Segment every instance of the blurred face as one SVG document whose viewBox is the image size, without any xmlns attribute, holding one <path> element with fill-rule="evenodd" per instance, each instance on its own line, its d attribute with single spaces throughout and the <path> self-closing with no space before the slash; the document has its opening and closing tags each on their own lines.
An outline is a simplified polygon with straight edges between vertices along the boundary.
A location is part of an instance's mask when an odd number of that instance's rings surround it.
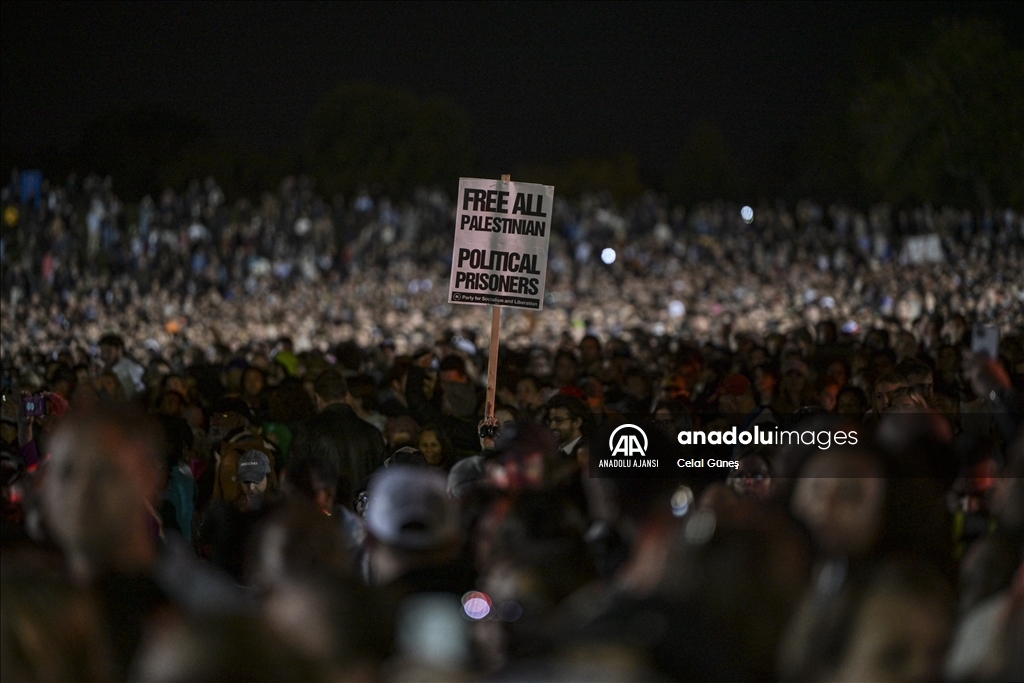
<svg viewBox="0 0 1024 683">
<path fill-rule="evenodd" d="M 590 338 L 585 338 L 580 345 L 580 351 L 582 359 L 584 363 L 590 363 L 600 359 L 600 347 L 597 341 Z"/>
<path fill-rule="evenodd" d="M 100 352 L 101 358 L 105 366 L 109 367 L 111 365 L 115 363 L 120 359 L 122 354 L 120 348 L 114 345 L 102 345 L 100 348 Z"/>
<path fill-rule="evenodd" d="M 865 342 L 866 346 L 873 349 L 881 349 L 887 346 L 885 335 L 873 329 L 866 337 Z"/>
<path fill-rule="evenodd" d="M 837 400 L 837 411 L 842 414 L 849 415 L 860 415 L 865 409 L 853 392 L 845 392 L 840 394 Z"/>
<path fill-rule="evenodd" d="M 556 379 L 563 384 L 572 382 L 575 378 L 577 374 L 577 367 L 575 362 L 568 356 L 559 356 L 556 362 L 555 373 Z"/>
<path fill-rule="evenodd" d="M 829 384 L 824 387 L 820 393 L 819 397 L 822 407 L 824 407 L 826 411 L 833 412 L 837 406 L 837 397 L 839 390 L 839 385 Z"/>
<path fill-rule="evenodd" d="M 525 379 L 518 382 L 516 388 L 516 399 L 519 406 L 525 408 L 531 408 L 539 406 L 542 402 L 542 398 L 535 383 L 529 379 Z"/>
<path fill-rule="evenodd" d="M 901 392 L 894 397 L 890 402 L 887 412 L 915 412 L 923 409 L 920 406 L 909 393 Z"/>
<path fill-rule="evenodd" d="M 444 370 L 439 373 L 439 378 L 441 382 L 450 383 L 468 383 L 468 378 L 462 370 L 456 369 L 450 369 L 448 370 Z"/>
<path fill-rule="evenodd" d="M 701 378 L 702 368 L 700 362 L 694 360 L 681 366 L 679 370 L 678 375 L 685 390 L 688 393 L 692 392 L 694 388 Z"/>
<path fill-rule="evenodd" d="M 165 392 L 161 399 L 160 412 L 165 415 L 180 416 L 184 409 L 184 403 L 182 397 L 178 394 L 174 392 Z"/>
<path fill-rule="evenodd" d="M 637 375 L 632 375 L 626 379 L 623 388 L 624 393 L 636 399 L 642 399 L 650 396 L 650 384 L 645 378 Z"/>
<path fill-rule="evenodd" d="M 264 505 L 264 496 L 268 487 L 269 478 L 265 476 L 260 482 L 240 482 L 240 486 L 243 496 L 239 503 L 240 508 L 244 511 L 253 511 L 258 510 Z"/>
<path fill-rule="evenodd" d="M 748 456 L 740 460 L 739 467 L 735 474 L 730 474 L 729 482 L 733 489 L 740 495 L 749 496 L 764 500 L 770 497 L 771 491 L 771 475 L 767 464 L 760 456 Z"/>
<path fill-rule="evenodd" d="M 547 420 L 549 426 L 556 436 L 560 446 L 564 446 L 575 439 L 581 436 L 580 428 L 582 425 L 582 420 L 578 418 L 574 419 L 571 416 L 568 409 L 564 408 L 552 408 L 549 412 Z"/>
<path fill-rule="evenodd" d="M 827 553 L 861 556 L 869 551 L 881 533 L 883 518 L 884 482 L 876 465 L 868 457 L 830 451 L 813 457 L 801 473 L 794 491 L 792 506 L 794 515 L 806 524 L 819 547 Z"/>
<path fill-rule="evenodd" d="M 423 381 L 423 389 L 424 393 L 428 398 L 432 398 L 438 381 L 437 374 L 431 371 L 425 373 Z"/>
<path fill-rule="evenodd" d="M 249 370 L 244 374 L 243 381 L 243 389 L 246 394 L 250 396 L 255 396 L 261 393 L 265 384 L 262 372 Z"/>
<path fill-rule="evenodd" d="M 260 495 L 266 492 L 268 484 L 268 478 L 264 477 L 260 482 L 241 482 L 240 486 L 246 497 L 251 497 Z"/>
<path fill-rule="evenodd" d="M 500 429 L 503 431 L 515 425 L 515 420 L 510 412 L 498 409 L 500 410 L 495 411 L 494 417 L 498 422 Z"/>
<path fill-rule="evenodd" d="M 880 683 L 910 681 L 936 681 L 942 679 L 944 657 L 950 636 L 951 626 L 949 616 L 939 605 L 923 596 L 907 595 L 890 589 L 877 591 L 869 596 L 861 608 L 845 657 L 831 680 L 842 681 L 875 681 Z"/>
<path fill-rule="evenodd" d="M 588 386 L 586 396 L 586 401 L 589 408 L 593 413 L 601 413 L 604 408 L 604 394 L 603 385 L 594 381 Z"/>
<path fill-rule="evenodd" d="M 418 446 L 420 451 L 422 452 L 428 464 L 434 466 L 440 465 L 442 461 L 442 446 L 436 434 L 432 431 L 425 431 L 421 434 Z"/>
<path fill-rule="evenodd" d="M 826 375 L 834 380 L 841 387 L 845 386 L 848 380 L 847 372 L 845 367 L 842 363 L 834 362 L 827 367 Z"/>
<path fill-rule="evenodd" d="M 154 455 L 142 444 L 127 440 L 116 428 L 105 426 L 58 431 L 52 442 L 52 454 L 43 487 L 43 503 L 47 521 L 58 543 L 67 551 L 79 553 L 98 561 L 115 555 L 131 542 L 140 526 L 145 529 L 149 519 L 148 502 L 155 498 L 158 482 L 158 472 Z"/>
<path fill-rule="evenodd" d="M 890 407 L 891 395 L 896 389 L 900 388 L 898 384 L 889 382 L 881 382 L 876 385 L 874 397 L 875 401 L 875 408 L 876 412 L 881 413 L 885 411 Z"/>
<path fill-rule="evenodd" d="M 179 377 L 172 377 L 167 380 L 166 389 L 169 391 L 174 391 L 186 397 L 189 393 L 187 384 L 183 378 Z"/>
<path fill-rule="evenodd" d="M 762 399 L 773 396 L 775 390 L 778 382 L 777 377 L 771 373 L 758 368 L 754 373 L 755 383 L 758 391 Z"/>
<path fill-rule="evenodd" d="M 908 382 L 910 387 L 918 391 L 923 397 L 928 398 L 932 396 L 934 388 L 933 374 L 930 372 L 915 374 L 908 376 Z"/>
<path fill-rule="evenodd" d="M 790 369 L 784 375 L 782 381 L 783 388 L 788 392 L 793 395 L 799 394 L 803 390 L 806 380 L 805 376 L 798 370 Z"/>
</svg>

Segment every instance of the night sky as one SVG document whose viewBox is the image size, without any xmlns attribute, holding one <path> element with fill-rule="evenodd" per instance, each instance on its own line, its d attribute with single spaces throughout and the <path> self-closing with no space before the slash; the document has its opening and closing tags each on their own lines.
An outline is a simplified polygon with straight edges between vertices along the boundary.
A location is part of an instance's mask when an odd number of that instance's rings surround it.
<svg viewBox="0 0 1024 683">
<path fill-rule="evenodd" d="M 701 120 L 720 126 L 739 158 L 770 171 L 774 158 L 796 143 L 810 120 L 826 105 L 836 83 L 850 70 L 858 42 L 873 28 L 911 31 L 927 26 L 937 15 L 980 16 L 998 23 L 1015 46 L 1024 32 L 1021 3 L 719 3 L 651 4 L 481 3 L 477 4 L 123 3 L 2 3 L 2 57 L 2 141 L 11 148 L 73 147 L 86 120 L 104 112 L 146 104 L 205 119 L 223 134 L 266 149 L 299 143 L 309 113 L 324 94 L 343 81 L 364 80 L 408 89 L 423 97 L 445 97 L 469 112 L 480 170 L 494 174 L 526 163 L 633 152 L 649 169 L 663 169 L 678 154 L 688 127 Z"/>
</svg>

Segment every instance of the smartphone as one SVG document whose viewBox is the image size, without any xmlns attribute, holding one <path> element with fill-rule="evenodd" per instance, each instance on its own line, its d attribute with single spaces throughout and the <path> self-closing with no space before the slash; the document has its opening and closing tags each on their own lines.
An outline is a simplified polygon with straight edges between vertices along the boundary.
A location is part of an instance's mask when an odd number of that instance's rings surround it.
<svg viewBox="0 0 1024 683">
<path fill-rule="evenodd" d="M 977 323 L 973 326 L 971 348 L 972 352 L 978 354 L 985 354 L 991 359 L 997 359 L 999 350 L 999 330 L 997 326 L 993 325 L 986 325 Z"/>
<path fill-rule="evenodd" d="M 23 408 L 23 414 L 27 417 L 41 417 L 47 415 L 47 406 L 45 397 L 40 394 L 24 396 L 22 400 Z"/>
</svg>

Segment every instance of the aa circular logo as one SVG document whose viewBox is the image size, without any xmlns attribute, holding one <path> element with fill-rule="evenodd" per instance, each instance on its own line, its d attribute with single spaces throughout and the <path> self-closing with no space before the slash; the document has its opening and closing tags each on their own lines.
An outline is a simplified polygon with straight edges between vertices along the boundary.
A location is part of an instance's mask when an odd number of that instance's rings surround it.
<svg viewBox="0 0 1024 683">
<path fill-rule="evenodd" d="M 644 430 L 633 424 L 628 423 L 616 427 L 610 434 L 608 444 L 611 457 L 619 456 L 634 457 L 632 456 L 645 457 L 649 445 L 648 438 Z"/>
</svg>

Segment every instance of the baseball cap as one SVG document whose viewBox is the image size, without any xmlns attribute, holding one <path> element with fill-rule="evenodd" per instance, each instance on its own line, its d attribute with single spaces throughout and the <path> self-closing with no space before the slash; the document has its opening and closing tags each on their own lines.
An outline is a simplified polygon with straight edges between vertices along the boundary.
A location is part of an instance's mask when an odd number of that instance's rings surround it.
<svg viewBox="0 0 1024 683">
<path fill-rule="evenodd" d="M 453 465 L 448 476 L 447 485 L 449 494 L 457 498 L 462 498 L 477 485 L 485 480 L 485 468 L 486 458 L 481 455 L 475 455 L 463 459 Z"/>
<path fill-rule="evenodd" d="M 387 468 L 392 466 L 399 465 L 420 466 L 424 467 L 428 465 L 425 457 L 421 451 L 411 446 L 406 446 L 398 449 L 384 462 L 383 467 Z"/>
<path fill-rule="evenodd" d="M 372 535 L 387 544 L 411 550 L 424 550 L 439 547 L 457 536 L 457 512 L 446 491 L 447 480 L 443 473 L 431 469 L 406 465 L 395 465 L 378 471 L 370 480 L 367 493 L 366 525 Z"/>
<path fill-rule="evenodd" d="M 237 477 L 236 478 L 237 482 L 260 483 L 270 472 L 270 465 L 269 460 L 266 454 L 257 450 L 249 450 L 239 460 Z"/>
</svg>

